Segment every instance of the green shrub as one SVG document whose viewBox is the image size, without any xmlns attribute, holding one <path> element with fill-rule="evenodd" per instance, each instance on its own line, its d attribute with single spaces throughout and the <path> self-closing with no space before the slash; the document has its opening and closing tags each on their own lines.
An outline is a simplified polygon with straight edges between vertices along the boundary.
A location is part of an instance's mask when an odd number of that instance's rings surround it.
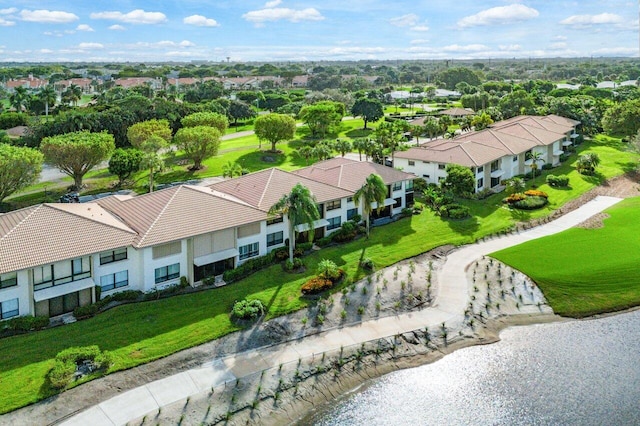
<svg viewBox="0 0 640 426">
<path fill-rule="evenodd" d="M 355 224 L 358 224 L 362 222 L 362 216 L 360 214 L 356 214 L 350 218 L 349 221 Z"/>
<path fill-rule="evenodd" d="M 414 211 L 412 208 L 411 208 L 406 207 L 401 210 L 401 215 L 404 217 L 408 217 L 412 215 Z"/>
<path fill-rule="evenodd" d="M 0 114 L 0 129 L 4 130 L 12 128 L 18 126 L 26 126 L 28 123 L 28 118 L 26 114 L 15 112 L 5 112 Z"/>
<path fill-rule="evenodd" d="M 473 194 L 472 193 L 470 199 L 477 200 L 481 200 L 485 199 L 494 194 L 492 190 L 490 188 L 486 188 L 482 190 Z"/>
<path fill-rule="evenodd" d="M 470 216 L 470 209 L 467 207 L 459 204 L 451 203 L 453 204 L 448 204 L 440 207 L 438 211 L 441 217 L 449 218 L 454 219 L 462 219 L 466 218 Z"/>
<path fill-rule="evenodd" d="M 286 260 L 289 256 L 289 248 L 287 247 L 281 247 L 276 249 L 275 249 L 271 252 L 275 255 L 275 260 L 279 262 L 282 261 Z"/>
<path fill-rule="evenodd" d="M 99 310 L 99 306 L 96 304 L 91 304 L 89 305 L 76 307 L 73 311 L 73 315 L 78 319 L 80 319 L 92 317 L 97 314 Z"/>
<path fill-rule="evenodd" d="M 331 234 L 331 238 L 333 241 L 341 243 L 353 240 L 357 234 L 357 226 L 354 222 L 348 221 L 344 222 L 339 230 Z"/>
<path fill-rule="evenodd" d="M 525 180 L 526 179 L 531 179 L 532 177 L 532 172 L 529 172 L 524 175 Z M 542 171 L 541 169 L 536 169 L 535 171 L 535 175 L 536 177 L 541 175 Z"/>
<path fill-rule="evenodd" d="M 78 365 L 84 361 L 89 361 L 93 363 L 95 370 L 106 370 L 113 362 L 110 354 L 107 351 L 101 352 L 97 345 L 82 347 L 74 347 L 68 348 L 58 353 L 55 358 L 54 367 L 49 371 L 48 376 L 52 387 L 58 389 L 64 388 L 72 379 Z"/>
<path fill-rule="evenodd" d="M 315 244 L 319 247 L 325 247 L 331 244 L 332 240 L 331 236 L 327 236 L 329 237 L 325 237 L 315 240 Z"/>
<path fill-rule="evenodd" d="M 317 273 L 318 277 L 326 278 L 333 281 L 337 280 L 340 276 L 340 271 L 336 264 L 332 260 L 326 259 L 322 259 L 318 264 L 317 269 Z"/>
<path fill-rule="evenodd" d="M 305 243 L 300 243 L 296 245 L 296 249 L 299 249 L 303 251 L 303 252 L 307 252 L 312 249 L 313 243 L 311 242 L 303 242 Z"/>
<path fill-rule="evenodd" d="M 246 300 L 247 299 L 234 303 L 231 314 L 235 319 L 251 320 L 255 319 L 263 314 L 265 310 L 262 302 L 258 299 Z"/>
<path fill-rule="evenodd" d="M 373 260 L 371 258 L 365 257 L 360 263 L 360 265 L 365 269 L 369 270 L 373 270 L 375 265 L 374 264 Z"/>
<path fill-rule="evenodd" d="M 549 170 L 553 168 L 553 165 L 550 163 L 546 163 L 542 166 L 542 170 Z"/>
<path fill-rule="evenodd" d="M 285 270 L 291 272 L 291 271 L 299 269 L 303 267 L 304 265 L 303 261 L 299 258 L 294 258 L 292 262 L 289 258 L 284 262 L 283 266 Z"/>
<path fill-rule="evenodd" d="M 518 209 L 525 210 L 533 210 L 538 209 L 545 206 L 548 202 L 547 198 L 538 196 L 529 196 L 525 198 L 525 199 L 512 204 L 512 206 Z"/>
<path fill-rule="evenodd" d="M 569 184 L 569 177 L 562 175 L 557 176 L 553 175 L 547 175 L 546 180 L 547 184 L 552 187 L 567 187 Z"/>
<path fill-rule="evenodd" d="M 49 318 L 45 316 L 21 316 L 14 318 L 10 319 L 0 324 L 3 329 L 14 332 L 25 332 L 33 330 L 39 330 L 49 325 Z"/>
<path fill-rule="evenodd" d="M 228 283 L 236 281 L 246 277 L 257 271 L 273 264 L 275 260 L 275 250 L 265 255 L 252 258 L 248 260 L 234 269 L 228 270 L 224 272 L 223 277 L 224 281 Z"/>
</svg>

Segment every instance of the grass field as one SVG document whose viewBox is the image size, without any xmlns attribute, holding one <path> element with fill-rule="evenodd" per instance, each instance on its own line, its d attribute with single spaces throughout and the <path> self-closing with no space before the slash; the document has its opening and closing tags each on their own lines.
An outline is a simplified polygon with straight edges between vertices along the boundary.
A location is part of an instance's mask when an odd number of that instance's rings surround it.
<svg viewBox="0 0 640 426">
<path fill-rule="evenodd" d="M 378 267 L 386 266 L 445 244 L 465 244 L 484 236 L 509 228 L 516 222 L 542 216 L 595 186 L 603 179 L 627 172 L 635 157 L 624 151 L 618 140 L 601 139 L 584 144 L 579 149 L 597 152 L 602 160 L 601 175 L 595 178 L 585 178 L 575 172 L 570 164 L 575 161 L 576 155 L 552 173 L 568 173 L 572 187 L 565 190 L 555 190 L 542 185 L 541 189 L 550 193 L 551 207 L 528 213 L 510 211 L 500 202 L 505 194 L 496 194 L 482 201 L 462 201 L 471 208 L 472 218 L 459 221 L 443 220 L 429 211 L 374 229 L 369 240 L 362 239 L 343 245 L 325 248 L 306 257 L 307 272 L 299 275 L 282 273 L 280 265 L 273 266 L 232 285 L 217 289 L 156 301 L 118 307 L 90 319 L 66 326 L 0 340 L 0 414 L 44 398 L 52 393 L 45 381 L 46 372 L 51 368 L 55 354 L 66 347 L 95 344 L 114 353 L 115 363 L 110 371 L 129 368 L 214 339 L 237 330 L 228 315 L 233 301 L 244 297 L 259 298 L 267 305 L 269 318 L 285 314 L 306 307 L 310 301 L 300 297 L 300 285 L 312 275 L 318 262 L 324 258 L 333 260 L 354 279 L 362 277 L 364 272 L 358 267 L 361 257 L 370 257 Z M 304 161 L 293 153 L 297 142 L 278 146 L 285 152 L 266 167 L 276 165 L 288 169 L 304 166 Z M 230 152 L 235 161 L 249 167 L 260 160 L 264 153 L 251 149 Z M 217 157 L 206 162 L 206 171 L 212 175 L 224 164 Z M 188 179 L 185 166 L 178 166 L 172 180 Z M 544 181 L 543 176 L 536 179 L 538 184 Z"/>
<path fill-rule="evenodd" d="M 554 311 L 560 315 L 574 317 L 584 317 L 598 313 L 616 311 L 635 306 L 640 305 L 640 269 L 638 265 L 638 254 L 640 250 L 640 197 L 625 200 L 605 212 L 611 216 L 604 220 L 604 227 L 595 229 L 573 228 L 558 234 L 539 239 L 497 252 L 490 255 L 523 272 L 534 280 L 539 285 Z"/>
</svg>

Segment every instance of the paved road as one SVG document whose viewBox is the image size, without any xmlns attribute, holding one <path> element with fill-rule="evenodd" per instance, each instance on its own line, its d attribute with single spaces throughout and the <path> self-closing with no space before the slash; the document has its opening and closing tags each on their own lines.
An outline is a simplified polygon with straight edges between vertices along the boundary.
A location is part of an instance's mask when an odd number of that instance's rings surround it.
<svg viewBox="0 0 640 426">
<path fill-rule="evenodd" d="M 462 321 L 464 310 L 468 303 L 468 285 L 466 281 L 465 268 L 479 257 L 501 249 L 566 230 L 584 221 L 590 217 L 619 202 L 620 198 L 600 196 L 575 210 L 551 222 L 520 233 L 496 238 L 463 247 L 448 256 L 438 276 L 439 290 L 433 306 L 416 312 L 368 321 L 357 325 L 330 330 L 316 335 L 262 349 L 253 350 L 222 358 L 215 359 L 206 365 L 153 382 L 104 401 L 65 421 L 64 425 L 79 425 L 106 426 L 121 425 L 157 410 L 158 408 L 210 389 L 227 381 L 247 376 L 275 366 L 327 351 L 426 327 L 437 327 L 444 322 L 453 326 Z"/>
</svg>

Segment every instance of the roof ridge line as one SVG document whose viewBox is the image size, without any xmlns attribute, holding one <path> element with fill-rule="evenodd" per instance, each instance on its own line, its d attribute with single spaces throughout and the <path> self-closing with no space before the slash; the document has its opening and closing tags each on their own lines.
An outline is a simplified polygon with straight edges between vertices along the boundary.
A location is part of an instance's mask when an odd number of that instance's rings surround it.
<svg viewBox="0 0 640 426">
<path fill-rule="evenodd" d="M 136 245 L 137 247 L 141 247 L 142 243 L 156 224 L 178 193 L 183 185 L 180 185 L 172 195 L 160 212 L 158 214 L 152 223 L 147 229 L 140 239 Z"/>
<path fill-rule="evenodd" d="M 123 225 L 127 228 L 126 230 L 112 225 L 107 223 L 92 219 L 74 212 L 65 210 L 57 207 L 51 203 L 52 204 L 47 203 L 46 206 L 61 212 L 71 214 L 79 218 L 100 224 L 108 227 L 137 235 L 138 233 L 134 230 L 123 220 L 121 218 L 102 206 L 97 203 L 86 203 L 85 205 L 89 204 L 98 206 L 111 215 Z"/>
<path fill-rule="evenodd" d="M 264 185 L 262 193 L 258 202 L 257 206 L 261 206 L 266 193 L 271 181 L 276 168 L 274 168 L 276 167 L 272 168 L 269 174 L 269 177 L 265 185 Z"/>
<path fill-rule="evenodd" d="M 498 130 L 491 129 L 490 132 L 498 141 L 501 145 L 505 148 L 506 152 L 516 155 L 520 154 L 516 152 L 510 148 L 509 147 L 503 140 L 503 133 L 502 133 Z M 526 139 L 516 136 L 512 135 L 508 135 L 508 136 L 516 138 L 520 140 L 525 140 L 526 142 Z"/>
<path fill-rule="evenodd" d="M 43 206 L 46 204 L 42 203 L 36 207 L 27 215 L 13 227 L 12 228 L 7 234 L 3 236 L 0 240 L 1 241 L 3 240 L 9 236 L 18 228 L 30 217 L 38 210 Z"/>
</svg>

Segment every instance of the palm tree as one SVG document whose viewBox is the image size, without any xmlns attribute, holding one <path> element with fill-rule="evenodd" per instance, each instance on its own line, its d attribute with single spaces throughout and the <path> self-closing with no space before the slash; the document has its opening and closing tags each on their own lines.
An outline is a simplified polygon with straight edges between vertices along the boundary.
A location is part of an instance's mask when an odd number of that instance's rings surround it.
<svg viewBox="0 0 640 426">
<path fill-rule="evenodd" d="M 297 149 L 297 154 L 300 156 L 305 159 L 305 164 L 309 166 L 309 159 L 314 156 L 314 151 L 312 147 L 308 145 L 305 145 Z"/>
<path fill-rule="evenodd" d="M 530 165 L 532 177 L 532 186 L 535 181 L 536 171 L 537 173 L 538 167 L 538 162 L 542 162 L 544 161 L 542 153 L 536 151 L 532 151 L 527 154 L 527 160 L 531 160 L 531 165 Z"/>
<path fill-rule="evenodd" d="M 25 109 L 28 104 L 29 96 L 27 89 L 21 86 L 19 86 L 14 89 L 14 93 L 10 95 L 9 99 L 11 106 L 15 108 L 17 112 L 22 112 L 24 107 Z"/>
<path fill-rule="evenodd" d="M 600 157 L 595 153 L 586 153 L 588 154 L 580 155 L 576 164 L 576 168 L 580 174 L 588 174 L 590 175 L 594 173 L 596 168 L 600 163 Z"/>
<path fill-rule="evenodd" d="M 362 161 L 362 153 L 365 152 L 366 154 L 368 143 L 367 139 L 363 138 L 358 138 L 353 141 L 353 149 L 357 150 L 359 154 L 359 161 Z"/>
<path fill-rule="evenodd" d="M 79 85 L 71 84 L 62 94 L 62 98 L 67 102 L 71 103 L 73 106 L 77 106 L 78 102 L 82 97 L 82 89 Z"/>
<path fill-rule="evenodd" d="M 342 157 L 344 157 L 346 153 L 351 151 L 352 147 L 352 146 L 351 142 L 345 139 L 337 139 L 333 145 L 333 147 L 336 151 L 340 152 Z"/>
<path fill-rule="evenodd" d="M 38 95 L 45 104 L 45 115 L 48 116 L 49 112 L 49 106 L 54 107 L 57 99 L 56 93 L 52 85 L 48 85 L 40 89 Z"/>
<path fill-rule="evenodd" d="M 242 168 L 240 164 L 230 161 L 223 165 L 222 168 L 222 176 L 232 178 L 237 177 L 242 175 Z"/>
<path fill-rule="evenodd" d="M 439 132 L 440 130 L 440 125 L 437 119 L 433 118 L 434 117 L 429 117 L 429 118 L 425 120 L 424 125 L 425 132 L 429 135 L 431 141 Z"/>
<path fill-rule="evenodd" d="M 369 237 L 370 221 L 370 216 L 372 212 L 372 203 L 375 202 L 377 203 L 376 211 L 379 212 L 383 206 L 387 193 L 387 187 L 379 174 L 372 174 L 367 177 L 365 182 L 361 188 L 356 191 L 353 197 L 354 204 L 358 205 L 361 201 L 362 208 L 361 206 L 363 216 L 365 217 L 367 238 Z"/>
<path fill-rule="evenodd" d="M 312 155 L 317 158 L 321 161 L 328 159 L 332 157 L 333 153 L 332 147 L 327 144 L 323 142 L 319 142 L 316 146 L 312 148 Z"/>
<path fill-rule="evenodd" d="M 269 210 L 268 215 L 282 215 L 287 217 L 289 226 L 289 258 L 292 262 L 297 233 L 295 229 L 295 225 L 306 224 L 308 227 L 308 231 L 309 239 L 312 240 L 314 230 L 313 223 L 320 218 L 320 214 L 318 210 L 317 202 L 315 197 L 308 188 L 298 182 L 291 190 L 289 194 L 283 195 Z"/>
</svg>

